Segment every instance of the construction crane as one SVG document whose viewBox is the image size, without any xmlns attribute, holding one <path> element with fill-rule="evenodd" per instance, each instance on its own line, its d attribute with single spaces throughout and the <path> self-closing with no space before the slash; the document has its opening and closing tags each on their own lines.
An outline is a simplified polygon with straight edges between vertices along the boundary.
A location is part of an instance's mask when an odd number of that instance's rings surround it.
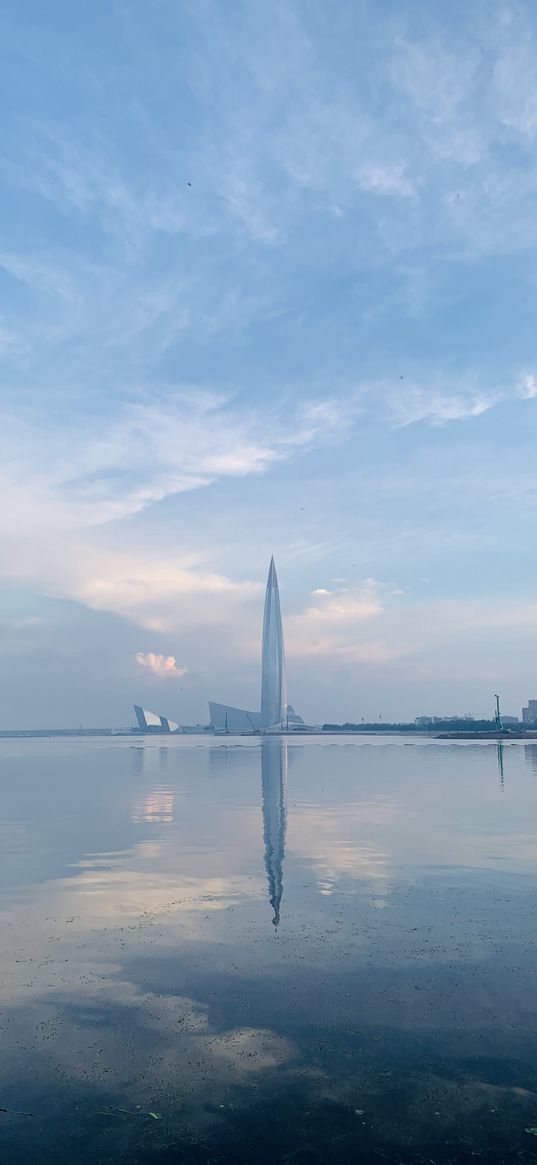
<svg viewBox="0 0 537 1165">
<path fill-rule="evenodd" d="M 499 700 L 499 695 L 496 693 L 494 697 L 496 702 L 496 706 L 494 719 L 497 731 L 503 733 L 505 730 L 501 718 Z"/>
</svg>

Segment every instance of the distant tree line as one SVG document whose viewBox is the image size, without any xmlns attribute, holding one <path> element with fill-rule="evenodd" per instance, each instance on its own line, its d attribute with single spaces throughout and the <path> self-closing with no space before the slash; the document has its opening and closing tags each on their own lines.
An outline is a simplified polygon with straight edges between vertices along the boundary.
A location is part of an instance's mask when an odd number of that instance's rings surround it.
<svg viewBox="0 0 537 1165">
<path fill-rule="evenodd" d="M 346 722 L 341 724 L 333 723 L 322 724 L 323 731 L 374 732 L 387 732 L 391 731 L 419 733 L 444 732 L 487 732 L 496 731 L 496 724 L 494 720 L 447 719 L 424 725 L 412 723 L 375 722 L 363 723 Z M 516 726 L 516 731 L 523 730 L 524 725 Z"/>
</svg>

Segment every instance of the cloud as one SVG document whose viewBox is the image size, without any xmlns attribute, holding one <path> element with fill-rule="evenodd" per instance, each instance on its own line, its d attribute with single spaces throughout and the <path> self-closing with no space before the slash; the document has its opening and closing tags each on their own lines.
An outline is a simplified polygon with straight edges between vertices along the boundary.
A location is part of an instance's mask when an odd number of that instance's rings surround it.
<svg viewBox="0 0 537 1165">
<path fill-rule="evenodd" d="M 489 39 L 495 40 L 496 58 L 493 73 L 493 97 L 496 115 L 501 123 L 530 143 L 537 132 L 537 69 L 536 64 L 537 38 L 531 5 L 511 4 L 500 10 L 499 24 L 489 29 Z"/>
<path fill-rule="evenodd" d="M 383 195 L 397 195 L 403 198 L 416 198 L 416 187 L 407 175 L 404 163 L 393 163 L 386 165 L 381 165 L 369 162 L 357 171 L 357 181 L 360 188 L 366 191 Z"/>
<path fill-rule="evenodd" d="M 288 653 L 291 660 L 318 658 L 332 665 L 348 665 L 347 682 L 367 683 L 367 674 L 361 665 L 367 665 L 394 683 L 403 675 L 413 686 L 422 682 L 448 683 L 455 690 L 461 678 L 461 659 L 464 658 L 464 683 L 477 682 L 482 695 L 500 681 L 506 686 L 520 683 L 521 671 L 527 656 L 535 651 L 536 603 L 524 599 L 511 606 L 504 605 L 493 596 L 481 598 L 415 600 L 407 596 L 395 596 L 378 584 L 380 594 L 378 609 L 369 613 L 364 608 L 356 614 L 351 602 L 347 616 L 342 612 L 335 618 L 316 614 L 312 617 L 309 609 L 298 617 L 286 620 Z"/>
<path fill-rule="evenodd" d="M 45 498 L 61 512 L 63 520 L 75 519 L 80 526 L 93 527 L 132 515 L 171 495 L 196 490 L 224 477 L 240 477 L 263 472 L 272 464 L 315 442 L 323 442 L 337 432 L 341 415 L 322 403 L 310 408 L 300 403 L 292 413 L 289 409 L 243 407 L 230 396 L 192 385 L 151 394 L 145 393 L 121 404 L 114 416 L 96 421 L 88 414 L 85 425 L 58 421 L 44 450 L 42 440 L 42 420 L 37 411 L 24 422 L 5 414 L 3 430 L 4 465 L 20 482 L 12 485 L 20 498 L 34 487 L 42 502 Z M 24 464 L 25 470 L 23 485 L 19 472 Z"/>
<path fill-rule="evenodd" d="M 432 374 L 429 381 L 421 382 L 405 375 L 359 384 L 344 396 L 323 401 L 321 405 L 308 407 L 303 420 L 314 419 L 316 426 L 326 425 L 325 439 L 329 440 L 329 433 L 341 435 L 342 431 L 372 422 L 399 427 L 425 422 L 435 426 L 479 416 L 505 401 L 521 396 L 527 399 L 532 396 L 533 376 L 527 376 L 521 381 L 512 385 L 487 386 L 471 371 L 460 374 L 452 381 L 440 373 Z"/>
<path fill-rule="evenodd" d="M 311 596 L 314 601 L 301 612 L 289 616 L 286 621 L 286 641 L 290 657 L 319 656 L 360 660 L 368 660 L 390 658 L 387 647 L 360 630 L 362 625 L 378 618 L 383 609 L 382 596 L 383 586 L 372 579 L 367 579 L 359 586 L 329 590 L 325 588 L 316 588 Z"/>
<path fill-rule="evenodd" d="M 480 416 L 492 408 L 502 400 L 503 394 L 501 390 L 485 390 L 481 388 L 469 388 L 466 392 L 439 388 L 433 384 L 427 387 L 410 383 L 400 391 L 394 391 L 391 387 L 386 391 L 385 399 L 395 424 L 405 426 L 424 421 L 437 425 Z"/>
<path fill-rule="evenodd" d="M 536 604 L 525 599 L 511 606 L 499 603 L 492 597 L 477 599 L 415 598 L 403 589 L 375 579 L 365 579 L 355 587 L 340 587 L 331 591 L 319 587 L 313 593 L 314 602 L 286 618 L 286 644 L 290 660 L 317 658 L 336 664 L 403 665 L 415 669 L 415 675 L 457 675 L 463 643 L 475 653 L 475 664 L 465 664 L 469 674 L 492 679 L 495 665 L 507 676 L 516 673 L 516 664 L 502 659 L 501 667 L 486 661 L 486 657 L 501 659 L 506 643 L 517 641 L 523 646 L 524 630 L 536 626 Z"/>
<path fill-rule="evenodd" d="M 533 397 L 533 378 L 529 373 L 511 389 L 484 389 L 469 375 L 454 387 L 438 379 L 429 386 L 405 380 L 371 382 L 315 401 L 300 399 L 294 407 L 285 401 L 244 407 L 237 397 L 190 385 L 149 395 L 144 391 L 118 404 L 106 418 L 59 416 L 51 430 L 35 408 L 17 419 L 5 412 L 1 428 L 2 464 L 0 483 L 11 504 L 0 512 L 0 531 L 5 551 L 4 579 L 12 583 L 30 585 L 49 595 L 75 599 L 94 609 L 111 611 L 155 631 L 178 631 L 187 626 L 210 626 L 257 601 L 260 583 L 235 579 L 215 567 L 215 556 L 206 538 L 201 551 L 194 551 L 189 543 L 196 540 L 186 530 L 179 545 L 167 538 L 161 545 L 150 547 L 134 535 L 133 519 L 169 498 L 195 492 L 227 479 L 253 478 L 315 450 L 354 441 L 357 428 L 369 433 L 371 424 L 398 427 L 423 422 L 436 425 L 479 415 L 497 403 L 518 396 Z M 371 590 L 352 595 L 342 590 L 318 596 L 305 617 L 310 641 L 313 622 L 326 633 L 353 605 L 356 618 L 372 614 L 380 597 Z M 287 531 L 287 553 L 304 564 L 333 552 L 333 542 L 309 534 L 298 539 Z M 389 649 L 376 646 L 376 655 Z"/>
<path fill-rule="evenodd" d="M 4 579 L 10 582 L 31 585 L 50 595 L 75 599 L 93 608 L 117 613 L 155 630 L 216 623 L 234 603 L 244 604 L 257 595 L 259 583 L 236 581 L 213 567 L 209 546 L 198 554 L 189 549 L 189 535 L 153 548 L 133 536 L 128 522 L 167 498 L 202 489 L 221 480 L 259 475 L 274 465 L 337 437 L 341 414 L 319 404 L 310 409 L 301 403 L 292 411 L 289 406 L 245 407 L 221 393 L 189 387 L 124 401 L 109 418 L 58 419 L 43 442 L 45 420 L 35 410 L 18 419 L 5 413 L 1 428 L 2 464 L 0 483 L 11 504 L 0 512 L 0 526 L 5 552 Z M 179 596 L 189 605 L 180 609 Z"/>
<path fill-rule="evenodd" d="M 137 663 L 141 666 L 148 669 L 152 674 L 160 678 L 180 678 L 186 675 L 189 670 L 185 667 L 177 667 L 175 657 L 172 655 L 166 656 L 152 652 L 145 653 L 137 652 L 135 658 Z"/>
<path fill-rule="evenodd" d="M 518 385 L 518 393 L 522 399 L 531 399 L 537 397 L 537 377 L 533 374 L 525 374 L 521 379 Z"/>
<path fill-rule="evenodd" d="M 481 117 L 481 107 L 475 96 L 479 78 L 480 54 L 477 46 L 469 40 L 464 44 L 444 46 L 435 28 L 429 36 L 395 37 L 392 46 L 391 76 L 395 89 L 411 103 L 415 142 L 421 138 L 434 159 L 440 161 L 446 159 L 467 165 L 477 164 L 486 148 Z"/>
<path fill-rule="evenodd" d="M 359 383 L 347 391 L 318 403 L 304 406 L 302 413 L 304 443 L 315 439 L 319 431 L 323 429 L 324 442 L 340 438 L 361 425 L 365 428 L 371 422 L 399 427 L 425 422 L 435 426 L 478 417 L 505 401 L 521 397 L 528 399 L 533 396 L 534 379 L 531 374 L 512 384 L 490 386 L 482 383 L 480 376 L 469 370 L 456 376 L 452 381 L 444 374 L 435 371 L 428 381 L 421 382 L 405 375 L 397 375 L 390 379 Z M 300 444 L 300 435 L 293 438 L 294 445 Z"/>
</svg>

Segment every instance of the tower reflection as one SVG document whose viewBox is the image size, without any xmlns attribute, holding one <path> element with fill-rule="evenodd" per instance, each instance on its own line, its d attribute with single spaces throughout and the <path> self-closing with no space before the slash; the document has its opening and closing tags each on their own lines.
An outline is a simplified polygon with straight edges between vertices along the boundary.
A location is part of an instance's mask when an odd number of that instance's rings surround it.
<svg viewBox="0 0 537 1165">
<path fill-rule="evenodd" d="M 497 757 L 498 773 L 500 782 L 500 786 L 503 791 L 504 787 L 504 766 L 503 743 L 500 739 L 497 743 Z"/>
<path fill-rule="evenodd" d="M 533 772 L 536 777 L 537 775 L 537 744 L 529 744 L 524 746 L 525 758 L 526 764 Z"/>
<path fill-rule="evenodd" d="M 265 852 L 265 865 L 267 873 L 270 904 L 274 912 L 273 925 L 277 927 L 280 920 L 280 909 L 283 892 L 283 862 L 285 854 L 285 847 L 287 820 L 287 739 L 279 737 L 262 739 L 261 748 L 261 764 L 263 829 Z"/>
</svg>

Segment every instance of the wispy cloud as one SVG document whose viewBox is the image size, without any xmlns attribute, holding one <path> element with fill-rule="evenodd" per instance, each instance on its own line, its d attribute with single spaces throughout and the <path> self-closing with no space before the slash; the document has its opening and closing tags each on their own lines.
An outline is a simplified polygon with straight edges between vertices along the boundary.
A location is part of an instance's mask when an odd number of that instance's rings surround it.
<svg viewBox="0 0 537 1165">
<path fill-rule="evenodd" d="M 466 165 L 476 164 L 481 158 L 486 147 L 486 139 L 479 116 L 479 104 L 476 99 L 481 59 L 478 47 L 469 41 L 447 47 L 434 32 L 423 37 L 397 36 L 392 45 L 391 76 L 396 90 L 410 102 L 417 120 L 414 124 L 433 158 L 439 161 L 446 159 Z"/>
<path fill-rule="evenodd" d="M 402 426 L 413 424 L 420 421 L 426 421 L 436 425 L 479 416 L 491 409 L 504 398 L 501 390 L 486 390 L 482 388 L 471 388 L 465 392 L 456 387 L 450 391 L 446 388 L 442 390 L 433 384 L 427 387 L 410 383 L 396 392 L 391 387 L 386 393 L 386 403 L 395 423 Z"/>
<path fill-rule="evenodd" d="M 387 645 L 363 632 L 362 625 L 376 619 L 383 610 L 382 592 L 384 588 L 376 580 L 368 579 L 351 588 L 344 587 L 331 590 L 323 587 L 317 588 L 312 592 L 310 604 L 300 613 L 292 615 L 287 622 L 288 647 L 291 657 L 316 656 L 325 658 L 370 661 L 391 658 Z"/>
<path fill-rule="evenodd" d="M 521 379 L 517 387 L 520 395 L 524 399 L 534 399 L 537 395 L 537 376 L 532 373 L 526 373 Z"/>
<path fill-rule="evenodd" d="M 407 426 L 421 422 L 436 426 L 467 418 L 475 418 L 504 399 L 535 396 L 533 374 L 528 373 L 508 391 L 484 390 L 469 379 L 466 389 L 418 385 L 412 382 L 367 384 L 344 395 L 308 403 L 301 400 L 294 412 L 274 407 L 246 411 L 239 402 L 209 390 L 185 388 L 149 400 L 143 395 L 124 404 L 105 424 L 88 422 L 84 431 L 73 423 L 59 422 L 44 447 L 38 423 L 3 417 L 3 488 L 11 503 L 0 515 L 0 529 L 7 554 L 5 576 L 9 581 L 31 583 L 46 592 L 76 599 L 96 609 L 110 610 L 158 630 L 177 625 L 174 607 L 178 593 L 188 596 L 192 621 L 212 623 L 220 607 L 210 610 L 211 603 L 218 594 L 226 603 L 249 601 L 255 592 L 255 584 L 237 583 L 214 568 L 208 555 L 193 553 L 186 536 L 180 549 L 171 546 L 149 553 L 140 544 L 135 552 L 121 524 L 170 497 L 198 491 L 220 481 L 256 477 L 313 451 L 337 444 L 344 450 L 353 442 L 353 434 L 374 425 Z M 339 620 L 359 620 L 377 612 L 379 598 L 373 591 L 321 593 L 301 619 L 308 636 L 315 625 L 323 633 Z M 288 552 L 291 557 L 314 561 L 326 553 L 326 544 L 310 537 L 303 541 L 288 537 Z M 69 556 L 62 550 L 69 543 Z"/>
<path fill-rule="evenodd" d="M 537 70 L 536 66 L 537 32 L 532 6 L 516 2 L 497 7 L 498 21 L 488 29 L 488 41 L 494 45 L 496 56 L 493 75 L 493 86 L 495 109 L 499 121 L 524 139 L 529 146 L 537 131 Z"/>
<path fill-rule="evenodd" d="M 157 551 L 131 546 L 117 525 L 171 496 L 197 491 L 221 480 L 259 475 L 275 464 L 303 454 L 304 450 L 334 439 L 339 427 L 340 414 L 319 404 L 311 410 L 299 405 L 294 415 L 271 408 L 254 412 L 215 392 L 190 388 L 157 398 L 128 401 L 105 425 L 88 423 L 84 431 L 72 424 L 58 424 L 44 449 L 37 416 L 33 424 L 5 416 L 3 426 L 3 485 L 12 502 L 0 515 L 0 526 L 7 554 L 5 579 L 31 584 L 48 593 L 76 599 L 96 609 L 113 611 L 159 631 L 178 624 L 177 598 L 180 593 L 188 604 L 184 619 L 192 624 L 210 624 L 221 617 L 222 603 L 244 602 L 257 592 L 257 584 L 234 581 L 216 569 L 189 550 L 189 539 L 183 535 L 180 548 L 170 544 Z M 117 532 L 106 537 L 108 526 Z"/>
<path fill-rule="evenodd" d="M 396 195 L 405 198 L 416 198 L 416 186 L 407 175 L 405 164 L 401 162 L 394 162 L 387 165 L 377 164 L 370 162 L 357 171 L 357 181 L 361 189 L 377 194 Z"/>
<path fill-rule="evenodd" d="M 368 382 L 353 387 L 345 394 L 325 400 L 304 410 L 305 434 L 308 433 L 308 421 L 312 422 L 312 433 L 324 422 L 326 438 L 330 432 L 340 437 L 343 432 L 366 426 L 371 422 L 382 425 L 402 427 L 423 422 L 435 426 L 478 417 L 502 403 L 515 401 L 517 397 L 528 400 L 537 394 L 534 390 L 537 384 L 533 373 L 526 373 L 507 384 L 487 385 L 477 373 L 467 372 L 452 378 L 437 372 L 427 381 L 420 381 L 410 376 L 399 374 L 390 379 Z"/>
<path fill-rule="evenodd" d="M 146 393 L 123 404 L 104 424 L 88 416 L 83 430 L 78 424 L 58 421 L 47 448 L 43 449 L 39 415 L 36 410 L 24 421 L 4 415 L 3 439 L 5 473 L 13 472 L 13 486 L 21 500 L 30 494 L 26 515 L 30 517 L 32 486 L 37 505 L 55 504 L 63 523 L 89 527 L 123 518 L 173 494 L 196 490 L 224 477 L 241 477 L 261 473 L 276 461 L 285 459 L 315 442 L 322 443 L 338 433 L 344 402 L 337 408 L 330 402 L 307 407 L 300 403 L 292 414 L 284 408 L 252 409 L 227 396 L 208 389 L 187 386 L 149 397 Z M 18 473 L 25 466 L 24 480 Z"/>
</svg>

